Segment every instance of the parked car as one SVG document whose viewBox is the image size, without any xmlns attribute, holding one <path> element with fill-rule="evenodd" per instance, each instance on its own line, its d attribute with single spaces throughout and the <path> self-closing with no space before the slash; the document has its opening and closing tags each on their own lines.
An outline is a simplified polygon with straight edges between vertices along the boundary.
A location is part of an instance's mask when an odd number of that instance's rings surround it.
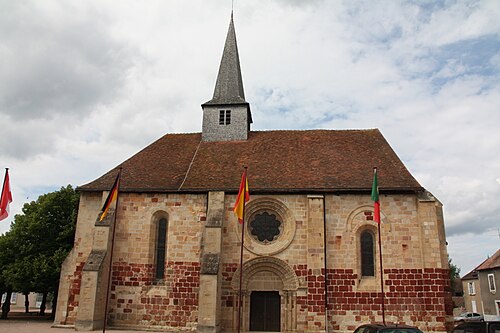
<svg viewBox="0 0 500 333">
<path fill-rule="evenodd" d="M 454 317 L 454 321 L 457 322 L 461 322 L 480 321 L 484 321 L 484 316 L 478 313 L 470 312 L 465 312 L 456 317 Z"/>
<path fill-rule="evenodd" d="M 465 322 L 458 325 L 453 329 L 452 333 L 495 333 L 500 331 L 500 321 L 485 321 L 481 322 Z"/>
<path fill-rule="evenodd" d="M 386 324 L 388 325 L 378 324 L 365 324 L 358 327 L 353 333 L 424 333 L 416 327 L 404 325 Z"/>
</svg>

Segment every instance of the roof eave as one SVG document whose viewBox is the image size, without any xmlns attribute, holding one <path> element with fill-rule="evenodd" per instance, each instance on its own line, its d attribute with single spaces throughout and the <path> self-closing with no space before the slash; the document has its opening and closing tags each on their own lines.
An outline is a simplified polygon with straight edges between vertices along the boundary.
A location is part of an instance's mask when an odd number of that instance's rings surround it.
<svg viewBox="0 0 500 333">
<path fill-rule="evenodd" d="M 371 193 L 371 189 L 367 188 L 299 188 L 295 189 L 285 188 L 258 188 L 249 190 L 251 194 L 274 194 L 278 193 L 283 194 L 303 194 L 312 193 L 345 194 L 367 194 Z M 205 193 L 213 191 L 222 191 L 228 193 L 237 193 L 238 189 L 234 188 L 184 188 L 180 190 L 169 188 L 124 188 L 119 191 L 125 193 L 180 193 L 184 194 L 193 193 Z M 402 188 L 385 188 L 379 189 L 380 195 L 399 194 L 415 194 L 425 189 L 418 187 L 404 187 Z M 108 191 L 110 188 L 93 188 L 77 187 L 76 190 L 82 192 L 95 192 Z"/>
</svg>

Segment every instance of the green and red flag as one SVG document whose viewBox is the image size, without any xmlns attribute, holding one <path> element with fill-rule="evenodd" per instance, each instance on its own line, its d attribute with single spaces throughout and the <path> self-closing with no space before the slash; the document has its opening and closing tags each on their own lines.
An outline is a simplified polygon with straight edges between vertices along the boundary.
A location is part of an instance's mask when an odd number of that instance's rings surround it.
<svg viewBox="0 0 500 333">
<path fill-rule="evenodd" d="M 377 175 L 377 169 L 378 168 L 374 167 L 374 175 L 372 188 L 371 199 L 374 203 L 374 221 L 380 224 L 380 210 L 379 193 Z"/>
<path fill-rule="evenodd" d="M 109 209 L 113 206 L 116 201 L 118 196 L 118 192 L 120 176 L 120 172 L 119 172 L 111 189 L 101 210 L 101 214 L 99 218 L 100 223 L 104 220 L 108 213 Z"/>
<path fill-rule="evenodd" d="M 234 212 L 238 218 L 239 223 L 242 224 L 243 222 L 245 202 L 246 202 L 250 200 L 249 191 L 248 181 L 246 173 L 246 169 L 245 169 L 242 175 L 242 177 L 236 202 L 233 209 Z"/>
<path fill-rule="evenodd" d="M 9 176 L 8 172 L 8 168 L 6 168 L 6 169 L 0 200 L 0 221 L 8 217 L 9 213 L 9 205 L 12 201 L 12 196 L 10 186 Z"/>
</svg>

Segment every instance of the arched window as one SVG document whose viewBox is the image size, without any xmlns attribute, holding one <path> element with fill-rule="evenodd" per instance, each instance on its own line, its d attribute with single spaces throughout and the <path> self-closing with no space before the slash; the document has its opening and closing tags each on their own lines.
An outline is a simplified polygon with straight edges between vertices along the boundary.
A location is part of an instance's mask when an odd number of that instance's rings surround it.
<svg viewBox="0 0 500 333">
<path fill-rule="evenodd" d="M 167 218 L 160 218 L 158 222 L 157 231 L 155 261 L 156 268 L 155 271 L 155 280 L 164 280 L 165 266 L 166 249 L 167 239 Z"/>
<path fill-rule="evenodd" d="M 366 230 L 361 233 L 360 237 L 361 253 L 361 276 L 375 276 L 374 255 L 374 237 L 372 232 Z"/>
</svg>

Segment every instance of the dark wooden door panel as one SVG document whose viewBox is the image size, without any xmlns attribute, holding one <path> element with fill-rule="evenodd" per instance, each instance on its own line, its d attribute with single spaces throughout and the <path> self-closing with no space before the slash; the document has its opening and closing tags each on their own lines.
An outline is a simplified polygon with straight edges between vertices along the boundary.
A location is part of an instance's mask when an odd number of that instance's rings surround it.
<svg viewBox="0 0 500 333">
<path fill-rule="evenodd" d="M 250 331 L 257 331 L 280 332 L 280 296 L 278 291 L 254 291 L 251 293 L 250 306 Z"/>
</svg>

